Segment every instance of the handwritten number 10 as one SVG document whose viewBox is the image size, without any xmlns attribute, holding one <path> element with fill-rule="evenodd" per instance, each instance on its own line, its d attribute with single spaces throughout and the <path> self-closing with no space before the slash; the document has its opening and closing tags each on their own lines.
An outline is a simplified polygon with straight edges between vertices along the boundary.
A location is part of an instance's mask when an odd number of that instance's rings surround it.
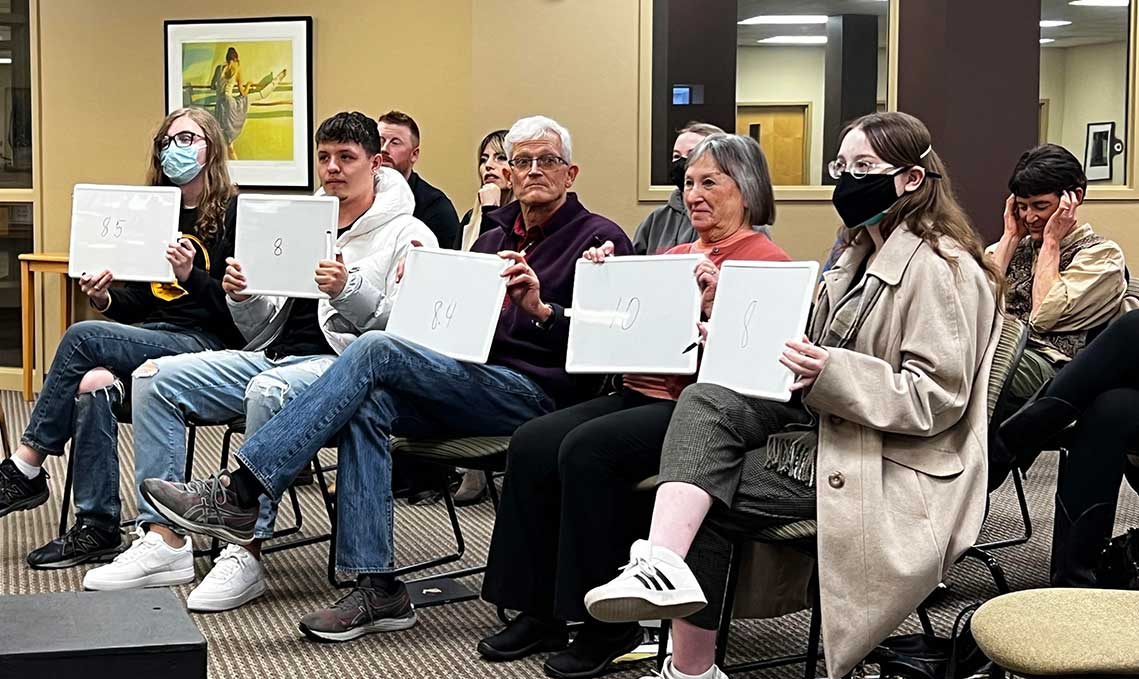
<svg viewBox="0 0 1139 679">
<path fill-rule="evenodd" d="M 639 315 L 639 311 L 641 306 L 641 302 L 639 298 L 634 296 L 630 298 L 622 310 L 623 296 L 618 299 L 616 307 L 616 312 L 611 320 L 609 328 L 612 328 L 619 318 L 621 330 L 629 330 L 635 323 Z"/>
</svg>

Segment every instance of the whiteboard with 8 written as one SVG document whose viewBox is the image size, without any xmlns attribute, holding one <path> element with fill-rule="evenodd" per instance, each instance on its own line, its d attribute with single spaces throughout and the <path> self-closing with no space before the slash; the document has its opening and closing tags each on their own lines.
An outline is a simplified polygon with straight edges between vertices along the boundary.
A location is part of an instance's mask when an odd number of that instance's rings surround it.
<svg viewBox="0 0 1139 679">
<path fill-rule="evenodd" d="M 182 192 L 176 187 L 133 186 L 76 184 L 73 191 L 69 262 L 69 277 L 78 278 L 85 274 L 97 274 L 105 270 L 110 271 L 117 281 L 170 282 L 175 280 L 173 270 L 166 258 L 166 247 L 177 241 Z"/>
<path fill-rule="evenodd" d="M 818 264 L 814 262 L 727 261 L 721 269 L 712 316 L 708 328 L 708 339 L 697 381 L 721 385 L 742 394 L 783 402 L 789 402 L 794 375 L 778 361 L 787 341 L 800 339 L 806 326 L 818 277 Z"/>
<path fill-rule="evenodd" d="M 315 272 L 320 259 L 332 259 L 338 226 L 339 199 L 329 196 L 243 195 L 238 196 L 235 255 L 249 284 L 244 293 L 304 298 L 328 298 L 315 283 Z"/>
</svg>

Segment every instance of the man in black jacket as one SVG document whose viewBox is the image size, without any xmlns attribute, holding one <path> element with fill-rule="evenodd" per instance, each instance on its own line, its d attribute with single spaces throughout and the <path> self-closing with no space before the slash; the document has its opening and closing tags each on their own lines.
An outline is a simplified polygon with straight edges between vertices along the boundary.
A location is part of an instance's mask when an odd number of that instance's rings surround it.
<svg viewBox="0 0 1139 679">
<path fill-rule="evenodd" d="M 459 249 L 462 232 L 456 211 L 452 203 L 443 192 L 428 183 L 413 170 L 414 164 L 418 161 L 420 152 L 420 132 L 417 123 L 409 115 L 393 109 L 378 118 L 381 140 L 381 156 L 383 165 L 394 168 L 403 174 L 414 194 L 416 205 L 413 216 L 426 224 L 437 237 L 440 247 L 454 249 Z"/>
</svg>

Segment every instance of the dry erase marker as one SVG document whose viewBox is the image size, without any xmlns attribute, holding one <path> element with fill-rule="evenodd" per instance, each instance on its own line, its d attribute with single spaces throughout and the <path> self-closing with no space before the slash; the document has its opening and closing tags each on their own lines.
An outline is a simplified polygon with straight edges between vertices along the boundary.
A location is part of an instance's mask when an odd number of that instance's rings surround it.
<svg viewBox="0 0 1139 679">
<path fill-rule="evenodd" d="M 699 346 L 704 343 L 704 338 L 699 338 L 682 351 L 682 355 L 688 353 Z"/>
</svg>

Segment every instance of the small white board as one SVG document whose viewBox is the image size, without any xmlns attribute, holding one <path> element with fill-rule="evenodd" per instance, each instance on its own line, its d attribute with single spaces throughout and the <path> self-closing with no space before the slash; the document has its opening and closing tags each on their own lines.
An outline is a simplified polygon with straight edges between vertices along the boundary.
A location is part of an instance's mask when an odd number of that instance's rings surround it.
<svg viewBox="0 0 1139 679">
<path fill-rule="evenodd" d="M 787 341 L 801 338 L 808 321 L 813 294 L 818 282 L 818 264 L 814 262 L 778 262 L 728 261 L 721 269 L 713 312 L 708 331 L 708 340 L 697 381 L 721 385 L 742 394 L 783 402 L 791 400 L 790 386 L 794 383 L 794 374 L 778 361 Z"/>
<path fill-rule="evenodd" d="M 566 371 L 572 373 L 639 373 L 689 375 L 696 373 L 698 351 L 683 352 L 699 334 L 696 325 L 700 317 L 700 291 L 694 272 L 703 255 L 612 256 L 600 265 L 583 259 L 576 263 L 567 353 Z"/>
<path fill-rule="evenodd" d="M 506 292 L 506 281 L 501 275 L 511 263 L 495 255 L 421 247 L 410 249 L 405 265 L 404 274 L 386 329 L 391 334 L 416 343 L 460 361 L 483 364 L 487 361 L 495 332 L 501 315 Z"/>
<path fill-rule="evenodd" d="M 236 224 L 235 258 L 240 264 L 248 282 L 245 294 L 327 299 L 315 284 L 315 270 L 320 259 L 332 259 L 338 228 L 339 199 L 329 196 L 304 196 L 243 194 L 238 197 Z"/>
<path fill-rule="evenodd" d="M 107 270 L 119 281 L 171 282 L 176 279 L 165 253 L 168 246 L 177 241 L 181 203 L 181 191 L 176 187 L 132 186 L 77 184 L 73 190 L 68 276 L 74 278 Z"/>
</svg>

